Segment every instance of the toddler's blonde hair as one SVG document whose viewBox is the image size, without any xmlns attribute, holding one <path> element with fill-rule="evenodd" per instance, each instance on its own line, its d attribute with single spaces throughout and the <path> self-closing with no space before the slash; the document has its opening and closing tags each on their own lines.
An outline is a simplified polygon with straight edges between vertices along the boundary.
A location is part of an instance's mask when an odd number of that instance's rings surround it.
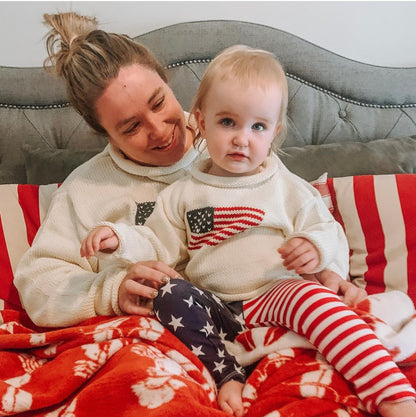
<svg viewBox="0 0 416 417">
<path fill-rule="evenodd" d="M 282 94 L 280 112 L 277 116 L 278 120 L 281 124 L 281 128 L 275 138 L 273 148 L 278 149 L 284 141 L 287 130 L 288 87 L 287 80 L 283 67 L 274 55 L 270 52 L 260 49 L 256 49 L 243 45 L 236 45 L 226 49 L 214 58 L 207 68 L 204 74 L 190 111 L 191 115 L 203 109 L 205 99 L 212 85 L 215 81 L 234 80 L 242 84 L 251 84 L 255 83 L 263 88 L 267 89 L 270 82 L 276 82 L 281 86 Z M 195 141 L 196 145 L 201 138 L 198 134 Z"/>
</svg>

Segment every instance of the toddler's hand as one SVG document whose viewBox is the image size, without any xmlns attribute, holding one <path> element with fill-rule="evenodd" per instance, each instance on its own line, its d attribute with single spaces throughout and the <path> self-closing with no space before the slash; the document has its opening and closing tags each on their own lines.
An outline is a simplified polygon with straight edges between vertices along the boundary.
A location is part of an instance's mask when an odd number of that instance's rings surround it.
<svg viewBox="0 0 416 417">
<path fill-rule="evenodd" d="M 112 252 L 118 248 L 119 242 L 118 238 L 114 231 L 110 227 L 106 226 L 100 226 L 93 229 L 82 242 L 80 252 L 81 256 L 89 258 L 99 251 Z"/>
<path fill-rule="evenodd" d="M 278 249 L 278 251 L 284 261 L 283 264 L 288 270 L 294 270 L 298 275 L 311 273 L 313 271 L 317 268 L 320 262 L 320 258 L 319 253 L 315 246 L 308 240 L 300 237 L 296 237 L 288 240 L 283 246 Z"/>
<path fill-rule="evenodd" d="M 316 278 L 320 283 L 333 291 L 340 296 L 341 300 L 348 306 L 353 306 L 364 300 L 368 295 L 366 291 L 356 286 L 352 283 L 341 278 L 339 275 L 332 271 L 328 270 L 324 270 L 320 272 L 315 274 Z"/>
<path fill-rule="evenodd" d="M 218 395 L 218 403 L 221 409 L 226 413 L 231 415 L 235 417 L 243 417 L 244 413 L 244 409 L 242 401 L 242 392 L 244 384 L 238 381 L 234 380 L 230 380 L 223 384 L 220 389 Z"/>
</svg>

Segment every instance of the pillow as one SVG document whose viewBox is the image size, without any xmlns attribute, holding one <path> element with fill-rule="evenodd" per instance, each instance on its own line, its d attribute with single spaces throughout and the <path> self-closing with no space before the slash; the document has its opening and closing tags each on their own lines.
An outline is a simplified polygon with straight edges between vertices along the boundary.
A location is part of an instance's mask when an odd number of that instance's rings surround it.
<svg viewBox="0 0 416 417">
<path fill-rule="evenodd" d="M 302 147 L 287 147 L 277 151 L 280 158 L 290 171 L 309 181 L 313 180 L 323 172 L 327 172 L 329 177 L 340 177 L 358 175 L 408 173 L 416 173 L 416 136 L 394 139 L 380 139 L 365 143 L 358 142 L 325 144 L 319 145 L 309 145 Z"/>
<path fill-rule="evenodd" d="M 378 293 L 397 289 L 407 293 L 416 304 L 416 174 L 398 174 L 396 175 L 377 175 L 357 176 L 329 179 L 328 184 L 334 207 L 334 217 L 343 225 L 348 241 L 350 249 L 350 274 L 352 279 L 357 285 L 366 289 L 369 294 Z"/>
<path fill-rule="evenodd" d="M 31 244 L 38 229 L 48 209 L 53 193 L 58 188 L 57 184 L 44 185 L 40 186 L 34 185 L 1 184 L 0 187 L 0 310 L 7 308 L 23 311 L 17 291 L 13 284 L 13 280 L 14 272 L 21 257 Z"/>
<path fill-rule="evenodd" d="M 328 177 L 327 173 L 325 173 L 315 180 L 311 181 L 310 183 L 313 187 L 317 189 L 321 196 L 326 206 L 331 213 L 333 213 L 334 209 L 331 196 L 329 187 L 327 181 L 328 181 Z"/>
<path fill-rule="evenodd" d="M 103 149 L 82 150 L 62 149 L 55 149 L 35 147 L 29 144 L 25 144 L 22 148 L 26 169 L 27 183 L 32 184 L 42 184 L 61 183 L 77 167 L 91 158 Z"/>
</svg>

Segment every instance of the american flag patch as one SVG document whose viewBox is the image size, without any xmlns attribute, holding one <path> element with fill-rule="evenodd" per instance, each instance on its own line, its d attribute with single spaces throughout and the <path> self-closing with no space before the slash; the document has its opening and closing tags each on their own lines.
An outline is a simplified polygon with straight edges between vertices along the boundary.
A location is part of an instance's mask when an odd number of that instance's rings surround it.
<svg viewBox="0 0 416 417">
<path fill-rule="evenodd" d="M 191 231 L 191 235 L 188 244 L 188 250 L 195 250 L 199 249 L 204 245 L 214 246 L 228 238 L 249 228 L 257 226 L 262 222 L 265 212 L 260 209 L 249 207 L 240 207 L 208 207 L 192 210 L 186 213 L 188 223 Z"/>
</svg>

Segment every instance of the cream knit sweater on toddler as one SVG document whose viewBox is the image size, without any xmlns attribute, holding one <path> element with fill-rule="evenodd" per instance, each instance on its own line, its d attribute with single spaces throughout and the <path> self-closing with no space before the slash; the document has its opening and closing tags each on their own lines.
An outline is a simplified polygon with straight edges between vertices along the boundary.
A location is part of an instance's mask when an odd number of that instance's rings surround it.
<svg viewBox="0 0 416 417">
<path fill-rule="evenodd" d="M 316 270 L 331 269 L 346 279 L 348 271 L 348 250 L 347 241 L 340 225 L 332 217 L 317 191 L 309 184 L 288 171 L 276 156 L 271 156 L 265 162 L 260 173 L 251 176 L 233 177 L 220 177 L 207 174 L 211 160 L 206 159 L 192 167 L 191 175 L 179 180 L 162 191 L 157 199 L 154 211 L 143 226 L 131 227 L 122 223 L 114 224 L 108 223 L 118 235 L 120 244 L 114 255 L 132 262 L 141 260 L 158 259 L 174 267 L 179 264 L 188 261 L 185 271 L 186 278 L 199 287 L 210 291 L 225 301 L 248 300 L 266 291 L 279 279 L 298 277 L 294 272 L 287 271 L 277 250 L 288 238 L 303 237 L 311 241 L 318 249 L 320 256 L 320 264 Z"/>
</svg>

